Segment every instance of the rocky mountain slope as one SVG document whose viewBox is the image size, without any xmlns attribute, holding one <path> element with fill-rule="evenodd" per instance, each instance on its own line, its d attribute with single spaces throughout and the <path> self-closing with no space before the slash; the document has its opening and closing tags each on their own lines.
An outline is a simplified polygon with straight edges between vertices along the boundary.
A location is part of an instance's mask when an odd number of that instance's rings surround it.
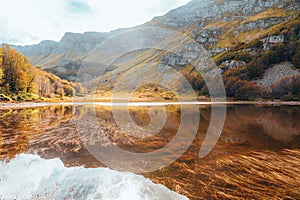
<svg viewBox="0 0 300 200">
<path fill-rule="evenodd" d="M 117 52 L 119 45 L 115 43 L 101 47 L 102 43 L 119 33 L 133 30 L 137 28 L 158 27 L 177 31 L 185 34 L 194 39 L 209 52 L 219 68 L 219 73 L 223 75 L 227 91 L 228 95 L 236 98 L 249 99 L 243 95 L 236 95 L 236 93 L 245 93 L 237 89 L 246 88 L 251 91 L 259 89 L 270 91 L 271 85 L 257 84 L 258 80 L 263 78 L 266 70 L 272 70 L 273 66 L 282 62 L 290 63 L 287 73 L 281 73 L 280 77 L 276 77 L 277 82 L 291 74 L 290 70 L 300 67 L 299 45 L 300 31 L 300 22 L 299 18 L 300 4 L 299 0 L 194 0 L 187 4 L 140 26 L 124 30 L 119 30 L 108 33 L 86 33 L 82 34 L 66 33 L 60 42 L 44 41 L 37 45 L 22 47 L 18 46 L 14 47 L 30 58 L 34 65 L 41 65 L 61 77 L 70 80 L 75 80 L 79 68 L 85 65 L 90 65 L 86 71 L 86 77 L 100 81 L 103 88 L 110 89 L 114 86 L 116 80 L 126 73 L 136 74 L 138 78 L 147 64 L 152 63 L 156 66 L 160 64 L 168 65 L 185 75 L 195 88 L 205 94 L 207 89 L 201 77 L 188 62 L 193 57 L 194 50 L 186 47 L 186 52 L 182 51 L 177 54 L 157 52 L 148 50 L 141 50 L 125 56 L 112 66 L 101 73 L 94 73 L 103 66 L 86 62 L 85 59 L 93 53 L 98 56 L 109 50 Z M 128 36 L 134 41 L 143 41 L 143 46 L 150 46 L 154 43 L 163 39 L 168 35 L 162 32 L 158 34 L 140 34 Z M 275 53 L 281 59 L 271 60 Z M 147 73 L 156 73 L 150 70 L 148 65 Z M 273 96 L 260 91 L 266 97 Z M 280 55 L 280 50 L 288 53 Z M 174 38 L 173 43 L 180 43 Z M 228 92 L 233 87 L 235 91 Z M 286 90 L 285 95 L 291 92 Z M 232 82 L 239 83 L 235 86 Z M 259 98 L 258 94 L 252 95 Z M 270 58 L 267 62 L 264 58 Z"/>
</svg>

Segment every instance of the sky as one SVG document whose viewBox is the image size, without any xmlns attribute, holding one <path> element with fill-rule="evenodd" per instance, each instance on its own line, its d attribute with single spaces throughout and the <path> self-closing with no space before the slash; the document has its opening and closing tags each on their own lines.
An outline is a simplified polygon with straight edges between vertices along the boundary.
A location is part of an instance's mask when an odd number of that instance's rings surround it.
<svg viewBox="0 0 300 200">
<path fill-rule="evenodd" d="M 1 0 L 0 23 L 0 43 L 6 43 L 18 45 L 36 44 L 43 40 L 50 40 L 59 41 L 65 32 L 71 32 L 82 33 L 87 31 L 108 32 L 120 28 L 132 27 L 150 21 L 153 17 L 163 15 L 172 9 L 176 8 L 189 2 L 191 0 Z"/>
</svg>

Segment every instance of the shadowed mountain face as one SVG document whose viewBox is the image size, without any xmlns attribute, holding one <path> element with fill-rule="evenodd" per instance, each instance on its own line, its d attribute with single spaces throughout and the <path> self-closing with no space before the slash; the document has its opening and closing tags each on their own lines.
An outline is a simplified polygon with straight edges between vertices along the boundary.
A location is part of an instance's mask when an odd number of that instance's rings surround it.
<svg viewBox="0 0 300 200">
<path fill-rule="evenodd" d="M 179 71 L 188 68 L 186 55 L 192 55 L 190 48 L 175 55 L 168 53 L 163 53 L 159 56 L 153 58 L 153 54 L 144 49 L 127 56 L 124 60 L 134 60 L 131 62 L 122 62 L 99 74 L 94 72 L 100 67 L 104 67 L 84 60 L 92 55 L 96 47 L 97 53 L 107 51 L 115 51 L 118 47 L 114 44 L 108 47 L 101 49 L 98 48 L 101 43 L 121 33 L 139 28 L 153 27 L 174 30 L 187 35 L 193 39 L 211 53 L 214 58 L 233 48 L 238 44 L 249 44 L 257 39 L 262 40 L 263 44 L 261 51 L 266 50 L 277 44 L 283 43 L 286 39 L 284 35 L 278 34 L 274 30 L 279 28 L 285 24 L 296 19 L 300 9 L 300 4 L 298 0 L 248 0 L 244 1 L 238 0 L 194 0 L 189 3 L 170 12 L 163 16 L 154 18 L 153 20 L 140 26 L 128 29 L 122 29 L 108 33 L 104 33 L 88 32 L 83 34 L 71 33 L 66 33 L 60 42 L 44 41 L 37 45 L 27 46 L 23 47 L 19 46 L 14 47 L 29 58 L 33 64 L 43 66 L 49 71 L 61 77 L 72 81 L 76 80 L 76 76 L 80 67 L 88 65 L 85 76 L 89 79 L 100 78 L 103 85 L 111 76 L 115 79 L 127 72 L 134 73 L 138 76 L 140 75 L 139 70 L 134 70 L 135 66 L 140 67 L 136 62 L 142 63 L 137 59 L 142 57 L 153 63 L 167 65 L 172 67 Z M 131 35 L 137 41 L 143 41 L 145 46 L 149 46 L 157 39 L 157 35 L 163 38 L 169 36 L 162 31 L 154 34 L 145 34 Z M 223 73 L 226 70 L 239 67 L 246 64 L 243 59 L 236 61 L 238 59 L 228 59 L 223 62 L 219 72 Z M 255 54 L 258 49 L 245 48 L 244 50 L 251 54 Z M 108 88 L 113 87 L 113 85 L 106 84 Z M 179 43 L 175 38 L 174 43 Z"/>
</svg>

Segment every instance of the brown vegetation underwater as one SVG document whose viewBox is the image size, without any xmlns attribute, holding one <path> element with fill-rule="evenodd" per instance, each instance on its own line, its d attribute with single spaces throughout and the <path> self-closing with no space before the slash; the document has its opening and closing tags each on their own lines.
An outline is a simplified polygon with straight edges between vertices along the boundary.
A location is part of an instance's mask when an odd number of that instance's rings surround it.
<svg viewBox="0 0 300 200">
<path fill-rule="evenodd" d="M 155 182 L 162 184 L 181 194 L 185 195 L 191 199 L 278 199 L 299 199 L 300 195 L 300 150 L 284 150 L 280 152 L 272 152 L 268 151 L 262 152 L 253 152 L 247 155 L 232 156 L 227 158 L 219 159 L 215 162 L 213 167 L 205 165 L 197 164 L 190 166 L 183 163 L 177 162 L 172 165 L 178 173 L 178 177 L 168 177 L 169 171 L 161 171 L 156 174 L 152 174 L 146 175 Z"/>
<path fill-rule="evenodd" d="M 198 153 L 208 125 L 210 116 L 210 110 L 206 108 L 201 109 L 201 117 L 203 123 L 192 145 L 183 155 L 169 166 L 156 171 L 142 174 L 156 183 L 160 183 L 174 191 L 186 196 L 191 200 L 204 199 L 300 199 L 300 167 L 299 126 L 297 122 L 299 110 L 293 107 L 273 107 L 235 106 L 228 109 L 227 120 L 222 136 L 212 152 L 203 159 L 198 159 Z M 77 134 L 76 128 L 73 122 L 73 110 L 71 106 L 52 106 L 52 107 L 11 110 L 1 110 L 0 115 L 0 160 L 11 159 L 16 155 L 22 153 L 33 153 L 47 159 L 60 158 L 67 167 L 80 166 L 91 168 L 104 166 L 89 153 L 82 143 L 85 139 L 90 141 L 94 139 L 88 135 L 81 137 Z M 174 108 L 170 108 L 168 114 L 167 127 L 159 134 L 146 140 L 136 140 L 132 137 L 127 135 L 117 128 L 113 120 L 110 108 L 98 107 L 97 112 L 99 122 L 105 129 L 110 138 L 120 147 L 131 151 L 144 152 L 162 147 L 173 137 L 172 129 L 179 125 L 177 120 L 179 120 L 177 112 L 171 112 Z M 132 110 L 132 115 L 138 123 L 147 124 L 147 118 L 142 108 L 137 108 Z M 86 117 L 84 113 L 91 109 L 82 107 L 78 116 Z M 267 124 L 276 124 L 276 130 L 271 128 Z M 271 137 L 282 138 L 282 142 Z M 259 124 L 266 126 L 263 131 Z M 166 151 L 166 159 L 171 155 Z M 272 133 L 272 137 L 267 134 Z"/>
</svg>

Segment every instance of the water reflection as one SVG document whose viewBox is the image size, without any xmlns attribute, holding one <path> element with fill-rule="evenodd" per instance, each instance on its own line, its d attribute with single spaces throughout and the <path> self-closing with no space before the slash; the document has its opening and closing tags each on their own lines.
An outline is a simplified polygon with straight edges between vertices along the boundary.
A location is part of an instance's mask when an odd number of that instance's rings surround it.
<svg viewBox="0 0 300 200">
<path fill-rule="evenodd" d="M 125 129 L 121 129 L 114 120 L 111 107 L 85 105 L 79 105 L 75 109 L 71 106 L 55 106 L 35 108 L 0 110 L 0 160 L 11 159 L 21 153 L 37 154 L 46 159 L 55 158 L 60 158 L 66 167 L 75 166 L 82 166 L 90 168 L 106 166 L 93 157 L 85 147 L 84 144 L 96 145 L 109 148 L 112 143 L 127 151 L 138 153 L 151 152 L 160 149 L 166 145 L 175 137 L 181 121 L 181 113 L 178 105 L 164 106 L 166 113 L 166 122 L 161 130 L 157 130 L 157 134 L 148 135 L 129 126 Z M 285 106 L 275 107 L 271 106 L 237 105 L 228 107 L 226 120 L 222 135 L 211 153 L 203 159 L 198 159 L 199 151 L 206 134 L 210 122 L 211 112 L 210 106 L 199 106 L 201 118 L 197 135 L 187 151 L 169 167 L 144 175 L 175 190 L 193 199 L 193 195 L 201 195 L 205 190 L 193 182 L 196 175 L 192 169 L 197 169 L 204 173 L 200 178 L 203 183 L 203 187 L 210 182 L 210 178 L 205 175 L 210 171 L 216 170 L 220 160 L 233 156 L 246 155 L 256 152 L 272 152 L 276 154 L 284 149 L 296 150 L 300 148 L 300 107 L 294 106 Z M 88 133 L 79 136 L 74 123 L 74 117 L 83 119 L 95 109 L 97 118 L 101 127 L 101 131 L 107 138 L 100 137 L 101 135 Z M 145 128 L 150 122 L 149 107 L 131 107 L 130 112 L 131 117 L 136 124 Z M 177 188 L 179 179 L 195 194 L 186 194 L 186 190 Z M 183 136 L 174 149 L 181 149 L 187 142 Z M 173 159 L 172 152 L 164 152 L 164 159 Z M 193 118 L 196 114 L 191 110 L 188 117 Z M 187 128 L 193 125 L 188 123 L 183 125 Z M 117 157 L 111 157 L 114 161 L 118 162 Z M 159 115 L 159 112 L 155 112 L 155 107 L 152 113 Z M 144 134 L 142 138 L 140 134 Z"/>
<path fill-rule="evenodd" d="M 72 108 L 70 107 L 59 106 L 57 107 L 31 108 L 24 109 L 20 109 L 0 110 L 0 138 L 1 143 L 0 154 L 0 159 L 7 159 L 13 158 L 17 154 L 19 154 L 28 151 L 37 136 L 52 128 L 56 127 L 61 123 L 69 121 L 72 117 Z"/>
<path fill-rule="evenodd" d="M 112 142 L 103 141 L 96 137 L 100 135 L 87 135 L 79 138 L 73 122 L 74 115 L 78 118 L 84 117 L 95 108 L 91 106 L 78 106 L 75 110 L 70 106 L 52 106 L 54 107 L 31 108 L 12 110 L 0 110 L 0 138 L 1 144 L 0 153 L 1 159 L 12 158 L 17 154 L 25 152 L 33 152 L 48 155 L 58 156 L 74 153 L 79 153 L 85 150 L 82 144 L 82 139 L 92 144 L 96 142 L 100 145 L 104 146 Z M 231 154 L 238 153 L 242 151 L 259 150 L 267 150 L 289 148 L 299 148 L 300 130 L 299 117 L 300 111 L 299 107 L 285 106 L 281 107 L 255 106 L 232 106 L 228 108 L 226 121 L 224 129 L 220 139 L 214 150 L 205 160 L 214 157 L 218 154 Z M 114 120 L 112 112 L 110 107 L 102 107 L 98 106 L 96 110 L 98 120 L 104 132 L 113 143 L 128 151 L 137 152 L 150 152 L 161 148 L 170 142 L 175 135 L 180 125 L 180 108 L 177 106 L 165 106 L 164 108 L 167 112 L 167 120 L 162 130 L 156 130 L 158 133 L 149 137 L 145 132 L 145 138 L 139 136 L 140 132 L 128 127 L 125 130 L 118 127 Z M 191 147 L 192 151 L 186 154 L 194 154 L 192 159 L 197 159 L 197 153 L 205 136 L 210 120 L 210 110 L 209 106 L 200 106 L 201 120 L 198 133 Z M 149 111 L 149 107 L 134 107 L 130 109 L 131 117 L 136 124 L 140 126 L 147 126 L 150 122 Z M 191 109 L 190 117 L 193 118 L 195 114 Z M 192 124 L 184 124 L 188 127 Z M 181 143 L 185 142 L 183 137 Z M 130 135 L 126 131 L 130 131 Z"/>
</svg>

